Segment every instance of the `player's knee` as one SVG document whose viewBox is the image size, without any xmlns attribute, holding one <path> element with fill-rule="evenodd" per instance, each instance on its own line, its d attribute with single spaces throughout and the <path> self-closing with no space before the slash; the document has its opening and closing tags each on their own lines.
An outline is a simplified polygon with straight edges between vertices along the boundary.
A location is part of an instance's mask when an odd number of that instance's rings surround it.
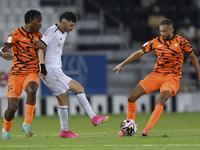
<svg viewBox="0 0 200 150">
<path fill-rule="evenodd" d="M 30 89 L 27 91 L 27 95 L 30 97 L 35 97 L 36 95 L 37 89 Z"/>
<path fill-rule="evenodd" d="M 84 91 L 84 87 L 83 86 L 79 86 L 77 89 L 77 93 L 85 92 Z"/>
<path fill-rule="evenodd" d="M 129 93 L 128 100 L 130 102 L 135 102 L 136 100 L 136 94 L 132 93 L 130 95 Z"/>
</svg>

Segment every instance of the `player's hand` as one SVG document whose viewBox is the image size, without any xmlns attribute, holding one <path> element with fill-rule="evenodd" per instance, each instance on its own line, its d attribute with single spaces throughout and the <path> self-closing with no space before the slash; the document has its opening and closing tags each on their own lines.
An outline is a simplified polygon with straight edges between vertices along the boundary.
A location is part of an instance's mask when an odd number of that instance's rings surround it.
<svg viewBox="0 0 200 150">
<path fill-rule="evenodd" d="M 120 64 L 116 66 L 112 71 L 113 71 L 117 70 L 116 74 L 118 74 L 120 70 L 121 72 L 123 70 L 122 65 L 123 64 Z"/>
<path fill-rule="evenodd" d="M 43 43 L 39 40 L 36 40 L 32 43 L 35 45 L 35 49 L 39 49 L 39 48 L 44 50 L 46 48 Z"/>
<path fill-rule="evenodd" d="M 40 64 L 40 76 L 45 80 L 47 75 L 47 71 L 45 65 L 46 64 Z"/>
<path fill-rule="evenodd" d="M 9 50 L 8 48 L 7 52 L 4 53 L 2 57 L 7 60 L 11 60 L 15 57 L 10 53 L 9 54 Z"/>
<path fill-rule="evenodd" d="M 40 74 L 40 75 L 43 79 L 44 81 L 46 78 L 48 76 L 41 73 Z"/>
</svg>

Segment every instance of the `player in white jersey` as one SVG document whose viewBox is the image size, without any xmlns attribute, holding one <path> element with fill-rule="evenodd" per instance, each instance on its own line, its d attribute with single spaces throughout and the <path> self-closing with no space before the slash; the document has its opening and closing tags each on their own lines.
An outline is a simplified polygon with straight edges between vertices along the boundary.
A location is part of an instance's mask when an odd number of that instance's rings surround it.
<svg viewBox="0 0 200 150">
<path fill-rule="evenodd" d="M 94 113 L 85 95 L 83 86 L 71 78 L 64 74 L 61 68 L 62 67 L 61 58 L 62 53 L 65 39 L 68 33 L 73 30 L 75 25 L 77 21 L 77 17 L 74 13 L 70 11 L 66 11 L 61 15 L 60 19 L 60 23 L 58 24 L 53 25 L 48 29 L 46 31 L 41 39 L 42 42 L 37 43 L 38 47 L 42 48 L 46 47 L 45 54 L 45 62 L 47 73 L 46 79 L 41 78 L 45 84 L 52 92 L 56 97 L 58 102 L 58 114 L 60 118 L 61 128 L 60 137 L 67 138 L 78 138 L 79 136 L 68 129 L 68 99 L 66 94 L 67 90 L 69 90 L 75 92 L 79 102 L 86 112 L 91 119 L 92 122 L 94 126 L 98 126 L 98 125 L 103 123 L 104 122 L 108 119 L 108 116 L 99 116 Z"/>
</svg>

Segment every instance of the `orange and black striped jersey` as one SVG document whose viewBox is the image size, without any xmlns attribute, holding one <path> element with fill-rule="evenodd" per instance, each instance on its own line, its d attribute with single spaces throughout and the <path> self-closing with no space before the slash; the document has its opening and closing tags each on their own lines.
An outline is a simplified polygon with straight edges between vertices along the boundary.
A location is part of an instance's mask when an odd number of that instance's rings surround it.
<svg viewBox="0 0 200 150">
<path fill-rule="evenodd" d="M 192 52 L 193 48 L 189 43 L 187 40 L 180 36 L 176 35 L 172 38 L 168 40 L 163 40 L 162 36 L 152 39 L 154 40 L 149 41 L 142 46 L 142 48 L 145 53 L 150 53 L 148 52 L 154 51 L 155 53 L 158 57 L 157 61 L 154 67 L 154 71 L 153 72 L 161 73 L 165 75 L 172 75 L 173 77 L 177 77 L 180 79 L 182 76 L 182 64 L 184 59 L 184 55 L 183 52 L 184 52 L 188 55 Z"/>
<path fill-rule="evenodd" d="M 35 38 L 40 39 L 41 37 L 41 33 L 37 32 L 30 33 L 26 31 L 25 31 L 23 27 L 21 27 L 11 32 L 4 44 L 6 44 L 10 47 L 12 48 L 12 53 L 14 57 L 11 70 L 10 69 L 10 74 L 15 75 L 26 75 L 29 73 L 34 72 L 39 74 L 39 63 L 37 51 L 35 49 L 35 45 L 32 43 L 37 39 Z"/>
</svg>

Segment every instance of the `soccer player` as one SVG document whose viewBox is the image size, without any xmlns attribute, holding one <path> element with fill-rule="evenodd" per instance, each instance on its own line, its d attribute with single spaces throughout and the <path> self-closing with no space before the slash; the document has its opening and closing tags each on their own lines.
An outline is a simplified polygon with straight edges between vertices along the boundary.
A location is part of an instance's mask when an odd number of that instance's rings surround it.
<svg viewBox="0 0 200 150">
<path fill-rule="evenodd" d="M 4 45 L 0 50 L 0 56 L 7 60 L 13 60 L 12 66 L 9 75 L 7 90 L 8 107 L 4 113 L 3 122 L 2 135 L 2 139 L 5 140 L 11 139 L 10 136 L 10 131 L 13 120 L 17 109 L 19 104 L 19 99 L 23 89 L 27 94 L 24 123 L 23 121 L 22 131 L 25 132 L 26 136 L 31 137 L 33 133 L 30 126 L 34 113 L 34 111 L 36 100 L 36 92 L 38 88 L 39 84 L 39 60 L 40 62 L 41 68 L 44 64 L 43 53 L 43 49 L 36 49 L 34 43 L 41 38 L 41 34 L 39 31 L 41 27 L 42 23 L 42 16 L 40 12 L 36 10 L 29 10 L 24 16 L 25 23 L 24 27 L 21 27 L 11 32 L 4 44 Z M 45 79 L 46 70 L 43 69 L 42 75 Z M 12 54 L 8 52 L 11 47 L 12 49 Z"/>
<path fill-rule="evenodd" d="M 52 25 L 51 27 L 46 30 L 42 38 L 41 39 L 42 42 L 38 42 L 38 47 L 42 48 L 46 48 L 45 53 L 45 61 L 46 69 L 48 73 L 46 79 L 42 79 L 45 85 L 50 89 L 53 94 L 57 98 L 58 104 L 58 114 L 60 118 L 61 128 L 60 137 L 65 138 L 77 138 L 80 136 L 76 134 L 69 130 L 68 125 L 68 104 L 67 91 L 69 90 L 75 92 L 79 102 L 91 119 L 92 122 L 94 126 L 98 126 L 98 125 L 103 123 L 104 122 L 108 119 L 108 116 L 99 116 L 94 113 L 85 95 L 83 86 L 68 76 L 64 74 L 62 70 L 61 57 L 65 40 L 68 33 L 73 30 L 75 25 L 77 21 L 77 17 L 74 13 L 70 11 L 65 11 L 60 17 L 60 22 L 61 23 Z"/>
<path fill-rule="evenodd" d="M 183 51 L 188 55 L 197 74 L 199 82 L 200 80 L 200 75 L 199 64 L 196 56 L 193 51 L 193 47 L 189 44 L 187 40 L 177 35 L 174 35 L 173 32 L 174 31 L 173 24 L 169 19 L 165 19 L 160 22 L 159 28 L 161 36 L 159 36 L 147 42 L 143 45 L 141 50 L 139 50 L 131 55 L 125 60 L 114 68 L 113 71 L 116 70 L 116 74 L 123 70 L 123 66 L 139 58 L 143 55 L 152 51 L 154 51 L 158 58 L 154 68 L 153 72 L 149 74 L 142 80 L 135 87 L 132 91 L 128 97 L 127 115 L 127 119 L 131 119 L 135 120 L 136 106 L 136 100 L 143 95 L 160 89 L 160 94 L 157 100 L 154 111 L 153 111 L 149 120 L 146 126 L 142 132 L 142 136 L 149 136 L 149 132 L 153 126 L 157 121 L 162 113 L 163 109 L 165 103 L 168 99 L 176 94 L 179 88 L 179 80 L 181 79 L 182 75 L 181 69 L 183 61 Z M 121 131 L 116 135 L 120 137 L 125 135 L 124 134 Z"/>
</svg>

